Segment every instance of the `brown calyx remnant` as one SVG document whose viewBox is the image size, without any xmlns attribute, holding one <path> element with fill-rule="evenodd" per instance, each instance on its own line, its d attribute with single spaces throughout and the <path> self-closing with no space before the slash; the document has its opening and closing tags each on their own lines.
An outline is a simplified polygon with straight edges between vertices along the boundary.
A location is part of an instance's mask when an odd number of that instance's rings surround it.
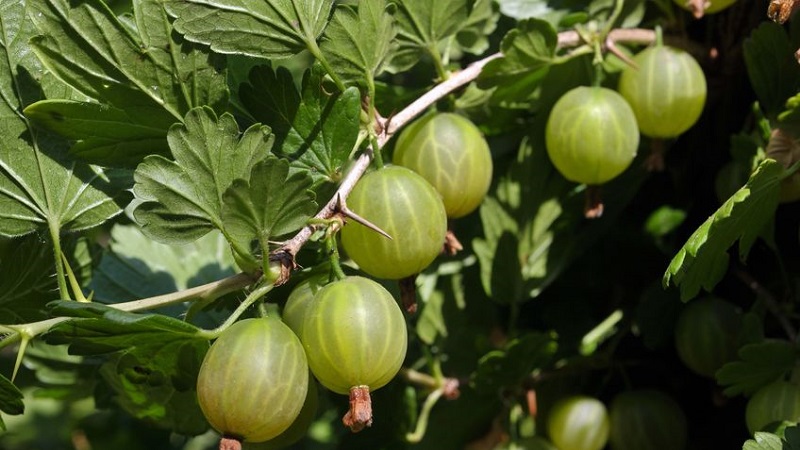
<svg viewBox="0 0 800 450">
<path fill-rule="evenodd" d="M 587 189 L 585 193 L 585 199 L 584 216 L 588 219 L 594 219 L 599 218 L 602 216 L 604 209 L 601 196 L 601 190 L 600 186 L 587 186 Z"/>
<path fill-rule="evenodd" d="M 372 425 L 372 408 L 369 387 L 365 385 L 352 387 L 350 390 L 350 409 L 345 415 L 342 420 L 344 425 L 351 429 L 352 432 L 358 432 Z"/>
<path fill-rule="evenodd" d="M 783 24 L 788 21 L 792 14 L 798 9 L 800 9 L 800 0 L 772 0 L 768 7 L 767 16 L 772 20 L 780 24 Z"/>
<path fill-rule="evenodd" d="M 415 314 L 417 310 L 416 285 L 415 286 L 416 275 L 413 275 L 399 280 L 400 297 L 404 308 L 409 314 Z"/>
<path fill-rule="evenodd" d="M 651 139 L 650 152 L 644 163 L 645 169 L 649 172 L 663 172 L 665 169 L 664 152 L 665 154 L 664 141 L 661 139 Z"/>
<path fill-rule="evenodd" d="M 225 436 L 221 438 L 219 446 L 219 450 L 242 450 L 242 442 L 238 438 Z"/>
<path fill-rule="evenodd" d="M 446 234 L 443 252 L 448 255 L 452 256 L 456 255 L 459 251 L 463 250 L 463 246 L 458 239 L 453 231 L 449 227 Z"/>
</svg>

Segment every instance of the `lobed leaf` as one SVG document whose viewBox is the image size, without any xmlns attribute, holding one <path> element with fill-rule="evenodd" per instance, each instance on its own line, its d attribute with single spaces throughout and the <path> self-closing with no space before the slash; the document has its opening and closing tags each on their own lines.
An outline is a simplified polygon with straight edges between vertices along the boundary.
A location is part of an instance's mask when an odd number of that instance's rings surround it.
<svg viewBox="0 0 800 450">
<path fill-rule="evenodd" d="M 209 45 L 215 52 L 234 54 L 241 54 L 264 58 L 284 58 L 295 54 L 307 48 L 315 48 L 317 39 L 323 32 L 327 24 L 335 0 L 268 0 L 254 1 L 228 0 L 164 0 L 169 13 L 176 17 L 175 28 L 189 40 Z"/>
<path fill-rule="evenodd" d="M 169 130 L 168 141 L 174 157 L 173 161 L 158 155 L 148 156 L 139 166 L 134 174 L 135 184 L 133 192 L 141 202 L 134 211 L 134 217 L 142 226 L 145 233 L 153 238 L 166 243 L 186 243 L 194 241 L 215 228 L 224 230 L 221 213 L 223 195 L 236 179 L 249 179 L 251 167 L 267 156 L 274 140 L 268 127 L 253 125 L 240 136 L 238 126 L 233 116 L 227 113 L 219 117 L 208 107 L 191 110 L 182 124 L 176 124 Z"/>
<path fill-rule="evenodd" d="M 34 235 L 29 235 L 22 238 L 10 240 L 4 245 L 0 245 L 0 280 L 0 316 L 4 325 L 47 319 L 42 310 L 44 305 L 58 296 L 53 292 L 57 288 L 54 274 L 52 249 L 42 243 L 39 237 Z"/>
<path fill-rule="evenodd" d="M 258 242 L 264 255 L 268 252 L 270 239 L 295 231 L 303 227 L 314 214 L 318 207 L 310 190 L 312 182 L 310 177 L 303 173 L 290 174 L 289 163 L 285 160 L 270 156 L 253 167 L 249 180 L 237 179 L 225 193 L 223 199 L 222 219 L 231 239 L 242 248 L 248 248 L 253 240 Z M 263 260 L 265 274 L 269 270 L 267 258 Z"/>
<path fill-rule="evenodd" d="M 739 394 L 750 395 L 763 386 L 781 377 L 794 367 L 797 355 L 795 349 L 788 341 L 765 341 L 759 343 L 749 344 L 739 348 L 739 360 L 727 363 L 716 372 L 717 383 L 725 387 L 724 393 L 729 396 L 734 396 Z"/>
<path fill-rule="evenodd" d="M 285 69 L 274 70 L 267 66 L 259 66 L 250 71 L 250 82 L 241 86 L 241 98 L 247 109 L 255 119 L 271 127 L 276 136 L 273 153 L 292 160 L 292 167 L 308 174 L 312 177 L 315 187 L 323 183 L 337 183 L 344 176 L 344 167 L 356 143 L 360 128 L 360 94 L 357 88 L 348 88 L 343 93 L 328 94 L 321 84 L 326 73 L 317 65 L 305 73 L 300 93 L 296 89 L 290 73 Z"/>
<path fill-rule="evenodd" d="M 555 54 L 557 42 L 557 34 L 554 28 L 547 22 L 541 19 L 531 18 L 521 22 L 504 36 L 500 48 L 503 56 L 488 63 L 483 69 L 478 79 L 478 86 L 485 89 L 492 87 L 502 86 L 504 90 L 525 91 L 532 93 L 542 80 L 551 65 L 556 64 L 558 60 Z"/>
<path fill-rule="evenodd" d="M 35 129 L 22 113 L 23 108 L 42 98 L 41 86 L 37 82 L 44 72 L 28 43 L 34 32 L 33 24 L 29 18 L 27 3 L 4 0 L 0 2 L 0 101 L 0 136 L 4 137 L 0 152 L 0 236 L 20 236 L 48 226 L 52 232 L 59 230 L 83 230 L 99 225 L 122 211 L 116 202 L 123 188 L 100 169 L 65 159 L 66 142 Z"/>
<path fill-rule="evenodd" d="M 374 91 L 374 77 L 381 73 L 385 61 L 391 50 L 391 44 L 396 32 L 392 15 L 393 12 L 385 0 L 375 0 L 366 2 L 359 2 L 355 9 L 347 5 L 339 5 L 335 10 L 331 21 L 324 34 L 320 49 L 332 66 L 335 72 L 345 84 L 362 86 L 368 94 Z"/>
<path fill-rule="evenodd" d="M 220 112 L 227 104 L 228 92 L 224 72 L 224 58 L 210 53 L 208 49 L 185 41 L 173 31 L 162 0 L 146 0 L 135 2 L 134 13 L 135 28 L 122 22 L 101 0 L 92 0 L 76 3 L 65 0 L 31 0 L 33 18 L 42 35 L 33 38 L 31 43 L 37 55 L 49 70 L 69 85 L 103 106 L 85 102 L 51 102 L 31 104 L 25 112 L 40 125 L 57 132 L 68 132 L 67 137 L 77 141 L 71 152 L 89 161 L 109 165 L 133 166 L 150 153 L 167 153 L 168 148 L 164 139 L 170 126 L 179 121 L 192 107 L 208 105 Z M 99 130 L 93 125 L 110 120 L 116 125 Z"/>
<path fill-rule="evenodd" d="M 398 47 L 392 57 L 392 70 L 398 72 L 405 70 L 416 64 L 423 53 L 435 50 L 440 41 L 456 34 L 467 22 L 476 0 L 444 0 L 433 2 L 410 0 L 392 0 L 397 6 L 396 18 L 398 31 L 397 40 Z"/>
<path fill-rule="evenodd" d="M 774 160 L 766 159 L 758 166 L 746 183 L 694 232 L 672 260 L 663 278 L 665 288 L 671 283 L 679 287 L 681 292 L 681 298 L 685 301 L 694 297 L 703 289 L 710 291 L 721 279 L 728 267 L 728 250 L 738 239 L 740 259 L 745 260 L 751 247 L 773 215 L 778 203 L 778 196 L 783 167 Z"/>
<path fill-rule="evenodd" d="M 781 435 L 765 432 L 756 432 L 753 439 L 746 441 L 743 446 L 743 450 L 800 450 L 800 427 L 796 426 L 791 426 L 784 429 Z"/>
</svg>

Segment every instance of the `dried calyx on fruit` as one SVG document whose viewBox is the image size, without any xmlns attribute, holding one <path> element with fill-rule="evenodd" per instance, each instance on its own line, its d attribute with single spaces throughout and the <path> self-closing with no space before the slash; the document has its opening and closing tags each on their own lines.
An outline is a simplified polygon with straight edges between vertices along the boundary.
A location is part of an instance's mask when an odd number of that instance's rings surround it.
<svg viewBox="0 0 800 450">
<path fill-rule="evenodd" d="M 796 139 L 789 131 L 781 128 L 777 128 L 772 130 L 769 142 L 766 149 L 766 156 L 775 160 L 781 164 L 787 170 L 800 160 L 800 140 Z M 782 180 L 780 191 L 780 201 L 785 203 L 800 200 L 800 170 Z"/>
</svg>

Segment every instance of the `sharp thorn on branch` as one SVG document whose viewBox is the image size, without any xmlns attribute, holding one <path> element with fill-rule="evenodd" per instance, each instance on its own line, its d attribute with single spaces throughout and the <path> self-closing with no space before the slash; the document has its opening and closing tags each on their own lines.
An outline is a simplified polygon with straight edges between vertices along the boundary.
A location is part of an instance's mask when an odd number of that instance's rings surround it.
<svg viewBox="0 0 800 450">
<path fill-rule="evenodd" d="M 360 216 L 348 208 L 345 201 L 340 194 L 337 194 L 337 207 L 338 211 L 346 217 L 351 219 L 364 226 L 378 233 L 391 240 L 394 240 L 389 234 L 377 226 L 366 219 Z"/>
</svg>

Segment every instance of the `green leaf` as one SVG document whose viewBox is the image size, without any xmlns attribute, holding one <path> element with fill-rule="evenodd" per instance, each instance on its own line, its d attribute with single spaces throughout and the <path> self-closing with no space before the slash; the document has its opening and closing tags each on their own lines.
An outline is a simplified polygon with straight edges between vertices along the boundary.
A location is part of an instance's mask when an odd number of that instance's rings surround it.
<svg viewBox="0 0 800 450">
<path fill-rule="evenodd" d="M 780 437 L 771 433 L 763 432 L 756 432 L 754 438 L 745 442 L 743 446 L 743 450 L 784 450 L 784 442 Z"/>
<path fill-rule="evenodd" d="M 788 341 L 766 341 L 761 343 L 749 344 L 741 347 L 739 351 L 739 360 L 727 363 L 716 372 L 717 383 L 726 387 L 724 391 L 725 395 L 730 396 L 741 394 L 749 396 L 761 387 L 783 376 L 794 367 L 797 356 L 795 349 Z"/>
<path fill-rule="evenodd" d="M 307 48 L 317 48 L 316 40 L 323 32 L 328 22 L 334 2 L 333 0 L 267 0 L 243 3 L 237 0 L 165 0 L 169 13 L 177 17 L 174 27 L 189 40 L 209 45 L 213 50 L 221 53 L 242 54 L 265 58 L 284 58 L 295 54 Z"/>
<path fill-rule="evenodd" d="M 112 390 L 112 401 L 133 416 L 156 426 L 189 436 L 201 434 L 208 429 L 208 425 L 199 406 L 195 387 L 197 374 L 209 344 L 201 340 L 174 340 L 161 344 L 135 348 L 112 358 L 101 367 L 100 374 Z"/>
<path fill-rule="evenodd" d="M 539 333 L 529 333 L 511 341 L 501 350 L 494 350 L 486 354 L 479 360 L 477 368 L 471 378 L 471 385 L 477 389 L 493 391 L 502 387 L 511 387 L 516 385 L 531 374 L 534 369 L 540 368 L 550 363 L 557 349 L 557 343 L 555 334 Z"/>
<path fill-rule="evenodd" d="M 284 235 L 302 228 L 317 210 L 317 205 L 314 201 L 314 193 L 310 191 L 312 180 L 304 173 L 291 174 L 288 161 L 271 156 L 253 166 L 249 180 L 237 179 L 224 195 L 222 217 L 226 230 L 234 241 L 242 248 L 249 248 L 251 241 L 258 241 L 264 255 L 269 251 L 269 241 L 274 237 Z M 268 272 L 268 259 L 264 258 L 264 273 Z"/>
<path fill-rule="evenodd" d="M 457 33 L 467 21 L 476 0 L 442 0 L 434 2 L 430 1 L 404 0 L 393 0 L 399 9 L 395 15 L 397 21 L 398 33 L 397 39 L 399 47 L 392 56 L 392 71 L 399 72 L 405 70 L 416 64 L 423 53 L 435 52 L 440 41 Z"/>
<path fill-rule="evenodd" d="M 320 48 L 336 73 L 345 84 L 355 84 L 365 89 L 366 93 L 374 93 L 374 77 L 381 73 L 384 62 L 391 49 L 390 45 L 396 33 L 392 16 L 393 10 L 387 6 L 386 0 L 374 0 L 358 3 L 357 10 L 347 5 L 340 5 L 335 9 L 333 17 L 325 32 Z"/>
<path fill-rule="evenodd" d="M 169 246 L 154 241 L 146 237 L 138 227 L 116 225 L 111 232 L 110 251 L 104 254 L 96 270 L 89 287 L 94 293 L 95 300 L 107 303 L 117 303 L 174 292 L 221 279 L 234 274 L 235 266 L 227 241 L 217 232 L 212 232 L 189 244 L 178 246 Z M 185 312 L 185 308 L 181 307 L 181 311 Z"/>
<path fill-rule="evenodd" d="M 74 3 L 63 0 L 32 0 L 31 4 L 34 21 L 42 34 L 31 41 L 36 54 L 55 75 L 85 95 L 101 103 L 53 101 L 33 104 L 26 109 L 26 114 L 42 126 L 66 135 L 78 143 L 70 150 L 77 156 L 107 165 L 134 165 L 146 154 L 167 152 L 165 137 L 170 125 L 181 120 L 192 107 L 208 105 L 220 112 L 227 104 L 228 93 L 224 72 L 224 58 L 210 53 L 207 49 L 185 41 L 173 31 L 162 0 L 145 0 L 134 3 L 134 24 L 123 24 L 103 2 L 96 0 Z M 115 126 L 100 125 L 109 121 Z"/>
<path fill-rule="evenodd" d="M 42 243 L 39 237 L 34 235 L 31 235 L 11 240 L 0 248 L 0 283 L 0 316 L 4 325 L 40 320 L 47 318 L 42 311 L 43 306 L 59 296 L 54 292 L 56 285 L 54 273 L 52 249 Z"/>
<path fill-rule="evenodd" d="M 800 85 L 800 68 L 793 55 L 795 50 L 790 41 L 788 36 L 781 26 L 770 21 L 763 21 L 744 42 L 743 46 L 745 63 L 751 83 L 759 99 L 761 105 L 768 116 L 774 117 L 781 112 L 787 99 L 796 94 Z"/>
<path fill-rule="evenodd" d="M 344 167 L 357 141 L 360 123 L 360 94 L 357 88 L 348 88 L 343 93 L 328 94 L 321 85 L 325 72 L 317 65 L 304 74 L 301 93 L 295 87 L 294 82 L 288 70 L 281 68 L 276 71 L 266 66 L 258 66 L 250 72 L 250 84 L 242 84 L 240 98 L 254 118 L 271 127 L 276 136 L 273 152 L 292 161 L 292 167 L 312 175 L 315 187 L 325 182 L 336 183 L 344 176 Z"/>
<path fill-rule="evenodd" d="M 506 34 L 501 43 L 501 52 L 503 56 L 489 62 L 483 69 L 478 79 L 478 86 L 484 89 L 502 85 L 504 90 L 509 90 L 533 92 L 547 72 L 549 66 L 557 62 L 555 54 L 557 42 L 557 34 L 553 27 L 544 20 L 532 18 L 521 22 L 513 29 Z"/>
<path fill-rule="evenodd" d="M 710 292 L 726 272 L 728 265 L 728 249 L 739 239 L 739 256 L 744 261 L 751 247 L 773 216 L 778 203 L 778 197 L 781 177 L 784 170 L 780 164 L 768 158 L 761 163 L 744 186 L 731 197 L 694 232 L 671 262 L 663 278 L 663 284 L 666 288 L 670 283 L 680 287 L 681 298 L 685 301 L 696 296 L 702 288 Z"/>
<path fill-rule="evenodd" d="M 168 140 L 175 160 L 171 161 L 159 155 L 148 156 L 137 169 L 134 175 L 136 183 L 133 190 L 137 198 L 142 201 L 134 211 L 134 216 L 148 236 L 165 243 L 186 243 L 194 241 L 215 228 L 224 230 L 221 213 L 223 193 L 232 185 L 235 179 L 247 179 L 254 164 L 268 155 L 273 138 L 268 127 L 256 125 L 251 127 L 240 136 L 238 126 L 233 117 L 227 113 L 219 117 L 209 108 L 197 108 L 188 113 L 183 124 L 176 124 L 170 129 Z"/>
<path fill-rule="evenodd" d="M 51 314 L 55 316 L 72 317 L 74 318 L 56 325 L 43 336 L 50 345 L 69 344 L 70 354 L 81 355 L 101 355 L 136 347 L 160 346 L 169 341 L 190 340 L 207 340 L 199 334 L 198 328 L 183 321 L 159 314 L 141 314 L 123 311 L 109 306 L 97 303 L 84 303 L 72 301 L 55 301 L 50 304 Z"/>
<path fill-rule="evenodd" d="M 489 38 L 496 29 L 500 14 L 496 10 L 495 3 L 490 0 L 476 0 L 469 16 L 466 21 L 456 34 L 454 43 L 454 47 L 461 51 L 476 55 L 480 55 L 484 53 L 489 49 L 491 44 Z"/>
<path fill-rule="evenodd" d="M 0 235 L 17 236 L 26 234 L 42 228 L 49 228 L 52 234 L 61 230 L 83 230 L 99 225 L 122 211 L 115 201 L 123 189 L 99 169 L 64 159 L 66 143 L 33 128 L 21 111 L 31 103 L 42 98 L 41 87 L 36 80 L 42 76 L 43 69 L 31 51 L 28 42 L 34 31 L 23 2 L 4 0 L 0 3 L 0 31 L 0 134 L 3 138 L 3 144 L 0 148 Z"/>
<path fill-rule="evenodd" d="M 553 10 L 548 4 L 547 0 L 500 0 L 498 1 L 501 13 L 506 16 L 519 20 L 526 19 L 533 17 L 540 17 Z"/>
<path fill-rule="evenodd" d="M 21 415 L 24 411 L 23 394 L 13 383 L 4 376 L 0 375 L 0 411 L 10 415 Z M 0 419 L 0 430 L 5 430 L 6 428 L 1 416 Z"/>
</svg>

